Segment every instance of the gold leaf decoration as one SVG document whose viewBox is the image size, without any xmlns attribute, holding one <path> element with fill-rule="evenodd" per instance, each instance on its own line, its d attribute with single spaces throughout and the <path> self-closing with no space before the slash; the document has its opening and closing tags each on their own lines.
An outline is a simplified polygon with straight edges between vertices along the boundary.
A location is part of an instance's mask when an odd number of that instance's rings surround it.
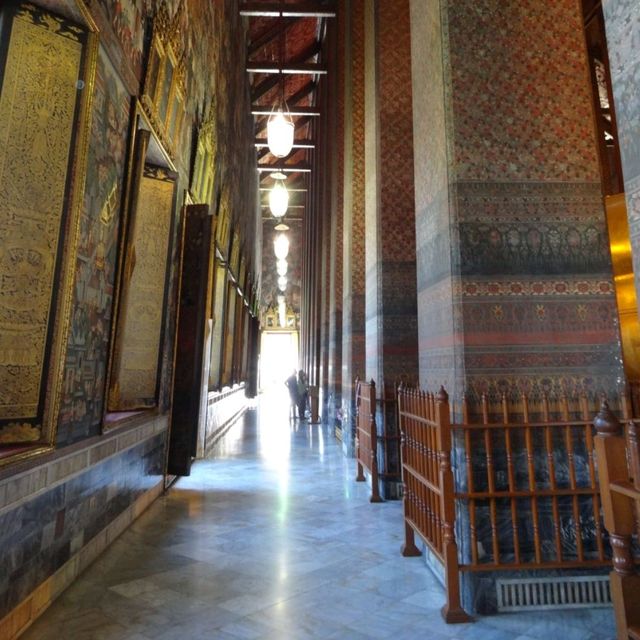
<svg viewBox="0 0 640 640">
<path fill-rule="evenodd" d="M 9 423 L 0 430 L 0 444 L 31 442 L 35 442 L 39 440 L 41 436 L 41 431 L 38 426 L 34 426 L 28 423 Z"/>
</svg>

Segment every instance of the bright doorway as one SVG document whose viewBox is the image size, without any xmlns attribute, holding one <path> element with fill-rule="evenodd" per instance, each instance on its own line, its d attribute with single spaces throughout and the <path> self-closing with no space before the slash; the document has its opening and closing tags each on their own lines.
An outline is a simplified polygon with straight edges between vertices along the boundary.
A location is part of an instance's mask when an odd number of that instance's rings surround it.
<svg viewBox="0 0 640 640">
<path fill-rule="evenodd" d="M 293 370 L 298 368 L 298 331 L 263 331 L 261 338 L 260 363 L 260 376 L 259 383 L 261 392 L 265 392 L 284 389 L 284 382 L 291 374 Z"/>
</svg>

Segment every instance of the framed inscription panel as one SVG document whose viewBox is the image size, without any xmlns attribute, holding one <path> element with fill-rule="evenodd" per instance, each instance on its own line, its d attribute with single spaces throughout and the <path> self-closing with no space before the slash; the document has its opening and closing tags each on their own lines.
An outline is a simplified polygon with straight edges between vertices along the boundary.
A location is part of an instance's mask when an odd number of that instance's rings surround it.
<svg viewBox="0 0 640 640">
<path fill-rule="evenodd" d="M 129 224 L 116 336 L 116 340 L 108 406 L 109 412 L 153 407 L 157 405 L 161 348 L 167 295 L 168 259 L 173 231 L 173 216 L 176 194 L 175 174 L 167 169 L 145 164 L 140 177 L 138 190 Z"/>
<path fill-rule="evenodd" d="M 170 15 L 168 4 L 164 1 L 159 4 L 154 20 L 152 40 L 147 65 L 147 70 L 141 102 L 143 108 L 161 142 L 172 158 L 175 158 L 175 151 L 181 138 L 185 112 L 185 73 L 183 44 L 180 33 L 180 27 L 184 5 L 180 2 L 173 16 Z"/>
<path fill-rule="evenodd" d="M 86 29 L 28 3 L 5 2 L 0 8 L 0 445 L 28 443 L 52 446 L 60 399 L 66 340 L 69 322 L 79 217 L 85 178 L 88 125 L 97 54 L 97 38 Z"/>
</svg>

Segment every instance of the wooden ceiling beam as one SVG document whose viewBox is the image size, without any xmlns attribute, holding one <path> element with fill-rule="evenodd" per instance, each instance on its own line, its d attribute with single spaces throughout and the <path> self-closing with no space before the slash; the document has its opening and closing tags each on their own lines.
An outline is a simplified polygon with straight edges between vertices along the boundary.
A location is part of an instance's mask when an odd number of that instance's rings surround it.
<svg viewBox="0 0 640 640">
<path fill-rule="evenodd" d="M 275 163 L 271 164 L 258 164 L 257 170 L 260 172 L 265 172 L 269 173 L 273 172 L 292 173 L 311 173 L 311 166 L 305 163 L 293 164 Z"/>
<path fill-rule="evenodd" d="M 252 102 L 256 102 L 266 93 L 277 86 L 282 79 L 280 73 L 269 76 L 252 89 Z M 316 41 L 301 54 L 286 62 L 286 65 L 304 63 L 310 58 L 320 53 L 321 49 L 321 43 Z M 294 104 L 315 89 L 318 85 L 312 80 L 301 89 L 288 99 L 288 103 Z"/>
<path fill-rule="evenodd" d="M 263 47 L 267 45 L 283 34 L 292 26 L 299 22 L 300 18 L 298 16 L 297 18 L 289 19 L 284 22 L 278 22 L 269 28 L 267 29 L 254 40 L 249 43 L 248 50 L 248 58 L 253 55 Z"/>
<path fill-rule="evenodd" d="M 255 130 L 257 135 L 266 130 L 268 120 L 268 116 L 258 116 L 256 119 L 256 126 Z M 293 116 L 297 118 L 294 122 L 296 129 L 298 130 L 308 124 L 312 121 L 312 116 L 299 116 L 301 117 Z"/>
<path fill-rule="evenodd" d="M 277 86 L 279 85 L 280 79 L 279 73 L 278 75 L 271 75 L 254 87 L 251 94 L 252 102 L 256 102 L 266 93 Z"/>
<path fill-rule="evenodd" d="M 318 117 L 321 115 L 320 110 L 315 107 L 290 107 L 288 111 L 283 111 L 284 115 L 295 116 L 303 116 Z M 270 116 L 273 110 L 273 106 L 268 106 L 252 105 L 252 115 L 265 116 Z"/>
<path fill-rule="evenodd" d="M 252 17 L 290 17 L 313 18 L 323 18 L 336 17 L 335 2 L 323 3 L 305 1 L 297 3 L 283 4 L 276 2 L 243 2 L 240 6 L 240 15 Z"/>
<path fill-rule="evenodd" d="M 316 90 L 318 86 L 316 82 L 312 80 L 305 85 L 288 99 L 287 101 L 289 105 L 295 105 L 299 102 L 307 97 Z"/>
<path fill-rule="evenodd" d="M 299 63 L 297 64 L 286 62 L 281 69 L 275 62 L 247 62 L 246 71 L 249 73 L 278 74 L 312 75 L 319 74 L 323 75 L 327 73 L 326 65 L 314 63 Z"/>
<path fill-rule="evenodd" d="M 302 139 L 294 140 L 293 148 L 304 149 L 312 149 L 316 147 L 315 142 L 311 140 Z M 254 143 L 257 148 L 263 148 L 268 146 L 267 138 L 256 138 Z"/>
<path fill-rule="evenodd" d="M 288 204 L 287 210 L 294 209 L 305 209 L 307 205 L 302 204 L 300 205 L 296 205 Z M 263 208 L 268 208 L 270 204 L 266 203 L 262 203 L 261 206 Z"/>
<path fill-rule="evenodd" d="M 304 174 L 297 177 L 293 177 L 289 176 L 285 183 L 287 189 L 290 193 L 307 192 L 308 188 L 307 182 L 305 178 L 307 174 Z M 270 191 L 273 186 L 273 180 L 270 178 L 269 173 L 264 172 L 259 175 L 259 191 Z"/>
<path fill-rule="evenodd" d="M 287 191 L 290 193 L 300 193 L 307 192 L 307 188 L 299 187 L 294 187 L 287 185 Z M 273 185 L 271 185 L 267 187 L 261 187 L 258 189 L 262 192 L 266 192 L 271 191 Z"/>
</svg>

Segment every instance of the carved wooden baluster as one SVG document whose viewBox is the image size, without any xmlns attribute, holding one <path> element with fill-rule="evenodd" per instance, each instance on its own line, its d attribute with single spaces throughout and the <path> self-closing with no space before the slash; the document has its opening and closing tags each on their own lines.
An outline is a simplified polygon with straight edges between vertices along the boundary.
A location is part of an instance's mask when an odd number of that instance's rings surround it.
<svg viewBox="0 0 640 640">
<path fill-rule="evenodd" d="M 581 418 L 585 424 L 585 438 L 587 453 L 587 458 L 589 471 L 590 485 L 594 492 L 592 505 L 593 509 L 593 515 L 595 526 L 596 542 L 598 550 L 598 558 L 605 561 L 605 553 L 603 539 L 603 534 L 601 525 L 600 504 L 600 495 L 598 489 L 595 460 L 594 459 L 594 448 L 593 427 L 590 421 L 589 403 L 585 394 L 580 395 Z"/>
<path fill-rule="evenodd" d="M 407 454 L 408 452 L 407 464 L 413 468 L 415 468 L 415 464 L 416 446 L 417 446 L 415 430 L 414 426 L 410 417 L 410 391 L 405 389 L 402 394 L 401 398 L 402 404 L 402 422 L 404 430 L 407 436 Z"/>
<path fill-rule="evenodd" d="M 640 431 L 637 422 L 629 420 L 627 427 L 628 448 L 629 456 L 628 454 L 630 474 L 635 490 L 640 491 Z M 635 515 L 638 539 L 640 540 L 640 504 L 637 500 L 635 503 Z"/>
<path fill-rule="evenodd" d="M 427 533 L 428 509 L 428 500 L 424 490 L 424 483 L 422 479 L 424 477 L 426 466 L 426 459 L 428 455 L 427 438 L 428 434 L 424 424 L 418 419 L 420 413 L 421 395 L 421 391 L 417 388 L 412 396 L 411 417 L 415 427 L 416 439 L 418 444 L 416 454 L 416 471 L 419 475 L 416 478 L 416 490 L 419 495 L 419 505 L 420 503 L 419 517 L 417 520 L 418 530 L 421 535 L 428 538 Z"/>
<path fill-rule="evenodd" d="M 428 502 L 429 508 L 428 530 L 429 538 L 432 542 L 437 550 L 441 553 L 441 548 L 438 542 L 440 536 L 438 529 L 440 525 L 438 514 L 438 508 L 436 502 L 439 501 L 439 496 L 425 486 L 424 489 Z"/>
<path fill-rule="evenodd" d="M 420 475 L 424 475 L 425 469 L 425 458 L 427 454 L 426 440 L 427 436 L 426 425 L 419 420 L 420 404 L 420 391 L 416 390 L 412 395 L 411 402 L 410 418 L 412 423 L 415 435 L 416 445 L 414 464 L 415 471 Z"/>
<path fill-rule="evenodd" d="M 369 402 L 369 419 L 368 430 L 370 449 L 369 457 L 370 461 L 370 467 L 372 479 L 372 493 L 370 501 L 375 503 L 383 501 L 379 493 L 378 463 L 377 460 L 377 438 L 376 415 L 376 386 L 373 378 L 370 383 L 368 398 Z"/>
<path fill-rule="evenodd" d="M 431 448 L 431 435 L 432 427 L 427 423 L 418 422 L 421 435 L 422 448 L 421 452 L 419 469 L 422 476 L 428 479 L 429 475 L 429 466 L 432 453 Z M 421 392 L 419 396 L 415 411 L 417 416 L 423 417 L 428 415 L 428 393 Z"/>
<path fill-rule="evenodd" d="M 584 560 L 584 553 L 580 520 L 580 512 L 578 495 L 575 492 L 577 488 L 577 482 L 574 455 L 572 432 L 572 428 L 570 424 L 570 413 L 568 399 L 565 394 L 562 394 L 560 401 L 562 419 L 565 424 L 564 428 L 565 444 L 569 470 L 570 489 L 574 492 L 572 499 L 572 505 L 574 525 L 574 532 L 577 552 L 577 556 L 580 561 Z"/>
<path fill-rule="evenodd" d="M 536 494 L 536 485 L 534 459 L 534 450 L 530 419 L 528 399 L 524 391 L 522 395 L 523 411 L 523 417 L 525 425 L 525 439 L 527 454 L 528 484 L 531 495 L 530 502 L 532 514 L 533 526 L 534 548 L 536 563 L 541 563 L 542 559 L 540 536 L 538 502 Z"/>
<path fill-rule="evenodd" d="M 474 491 L 474 482 L 472 462 L 472 446 L 471 431 L 468 427 L 469 423 L 468 403 L 466 397 L 463 401 L 463 423 L 462 427 L 464 435 L 465 449 L 465 460 L 467 483 L 467 492 L 471 495 Z M 468 504 L 469 506 L 469 523 L 471 546 L 472 564 L 477 565 L 479 560 L 478 555 L 476 520 L 476 502 L 474 498 L 469 498 Z"/>
<path fill-rule="evenodd" d="M 431 461 L 434 454 L 432 441 L 433 433 L 433 427 L 422 424 L 423 446 L 423 454 L 421 462 L 422 477 L 428 479 Z M 421 480 L 421 488 L 424 497 L 425 511 L 425 515 L 423 523 L 423 530 L 433 544 L 434 539 L 433 528 L 433 515 L 432 498 L 431 493 L 427 485 Z M 429 405 L 431 394 L 427 392 L 422 392 L 421 401 L 416 410 L 421 417 L 429 416 Z"/>
<path fill-rule="evenodd" d="M 405 557 L 414 557 L 422 554 L 415 544 L 415 534 L 413 528 L 408 521 L 410 519 L 415 522 L 416 514 L 416 500 L 413 491 L 413 480 L 410 472 L 405 465 L 413 467 L 414 453 L 414 442 L 407 416 L 408 390 L 402 387 L 398 392 L 398 413 L 400 422 L 399 427 L 401 432 L 402 442 L 403 463 L 402 468 L 405 540 L 401 548 L 401 554 Z"/>
<path fill-rule="evenodd" d="M 440 464 L 439 473 L 440 498 L 443 523 L 443 540 L 442 553 L 444 560 L 444 565 L 446 585 L 446 602 L 441 611 L 446 622 L 451 623 L 469 622 L 470 618 L 461 606 L 460 595 L 458 553 L 455 537 L 455 492 L 453 475 L 451 465 L 451 437 L 450 408 L 446 391 L 441 387 L 436 399 L 436 415 L 438 427 L 438 440 L 437 444 Z"/>
<path fill-rule="evenodd" d="M 361 425 L 363 410 L 362 386 L 359 378 L 356 378 L 356 426 L 355 449 L 357 468 L 356 481 L 361 482 L 365 481 L 364 470 L 361 461 L 362 460 L 361 453 Z"/>
<path fill-rule="evenodd" d="M 626 465 L 627 457 L 625 440 L 621 423 L 611 411 L 604 400 L 594 422 L 597 432 L 595 442 L 605 526 L 609 532 L 613 554 L 613 570 L 610 574 L 611 590 L 618 635 L 619 639 L 628 639 L 631 626 L 640 634 L 640 608 L 637 604 L 640 600 L 640 577 L 636 573 L 631 550 L 631 537 L 635 527 L 633 510 L 630 496 L 615 490 L 616 485 L 633 486 L 629 482 L 629 472 Z"/>
<path fill-rule="evenodd" d="M 430 429 L 430 464 L 429 481 L 441 491 L 439 468 L 439 450 L 437 434 L 440 427 Z M 436 547 L 443 554 L 443 526 L 441 508 L 441 494 L 429 491 L 431 498 L 434 517 L 434 524 L 433 539 Z M 428 398 L 428 416 L 437 423 L 436 406 L 436 399 L 434 393 L 429 393 Z"/>
<path fill-rule="evenodd" d="M 490 525 L 492 538 L 493 563 L 498 564 L 500 561 L 500 554 L 498 533 L 497 526 L 497 508 L 495 494 L 495 477 L 493 459 L 492 434 L 489 425 L 488 402 L 486 395 L 482 395 L 482 412 L 484 429 L 483 429 L 485 449 L 487 479 L 488 483 L 488 491 L 491 496 L 489 500 Z"/>
<path fill-rule="evenodd" d="M 425 475 L 430 481 L 437 485 L 437 471 L 438 467 L 436 433 L 436 429 L 432 426 L 436 418 L 435 413 L 435 399 L 433 393 L 427 393 L 424 398 L 423 410 L 421 415 L 429 420 L 432 424 L 426 430 L 428 435 L 427 439 L 428 457 L 425 457 L 426 466 L 425 471 Z"/>
<path fill-rule="evenodd" d="M 415 390 L 411 396 L 410 417 L 416 445 L 414 463 L 414 469 L 419 473 L 423 473 L 424 457 L 426 454 L 423 425 L 416 419 L 419 395 L 419 391 Z"/>
<path fill-rule="evenodd" d="M 630 392 L 627 388 L 624 393 L 621 394 L 621 409 L 622 419 L 624 423 L 633 418 L 632 411 L 632 405 L 630 397 Z"/>
<path fill-rule="evenodd" d="M 515 562 L 520 565 L 520 550 L 518 529 L 517 500 L 513 494 L 517 491 L 514 466 L 511 437 L 511 429 L 509 426 L 509 414 L 506 394 L 502 393 L 502 419 L 505 426 L 504 431 L 505 446 L 507 463 L 507 469 L 509 492 L 513 493 L 510 499 L 511 517 Z"/>
<path fill-rule="evenodd" d="M 561 531 L 558 500 L 557 493 L 557 485 L 555 469 L 554 452 L 552 433 L 550 423 L 549 398 L 545 395 L 543 398 L 543 421 L 545 424 L 545 445 L 550 487 L 552 494 L 553 523 L 555 539 L 556 561 L 561 563 L 562 559 L 562 550 Z"/>
</svg>

